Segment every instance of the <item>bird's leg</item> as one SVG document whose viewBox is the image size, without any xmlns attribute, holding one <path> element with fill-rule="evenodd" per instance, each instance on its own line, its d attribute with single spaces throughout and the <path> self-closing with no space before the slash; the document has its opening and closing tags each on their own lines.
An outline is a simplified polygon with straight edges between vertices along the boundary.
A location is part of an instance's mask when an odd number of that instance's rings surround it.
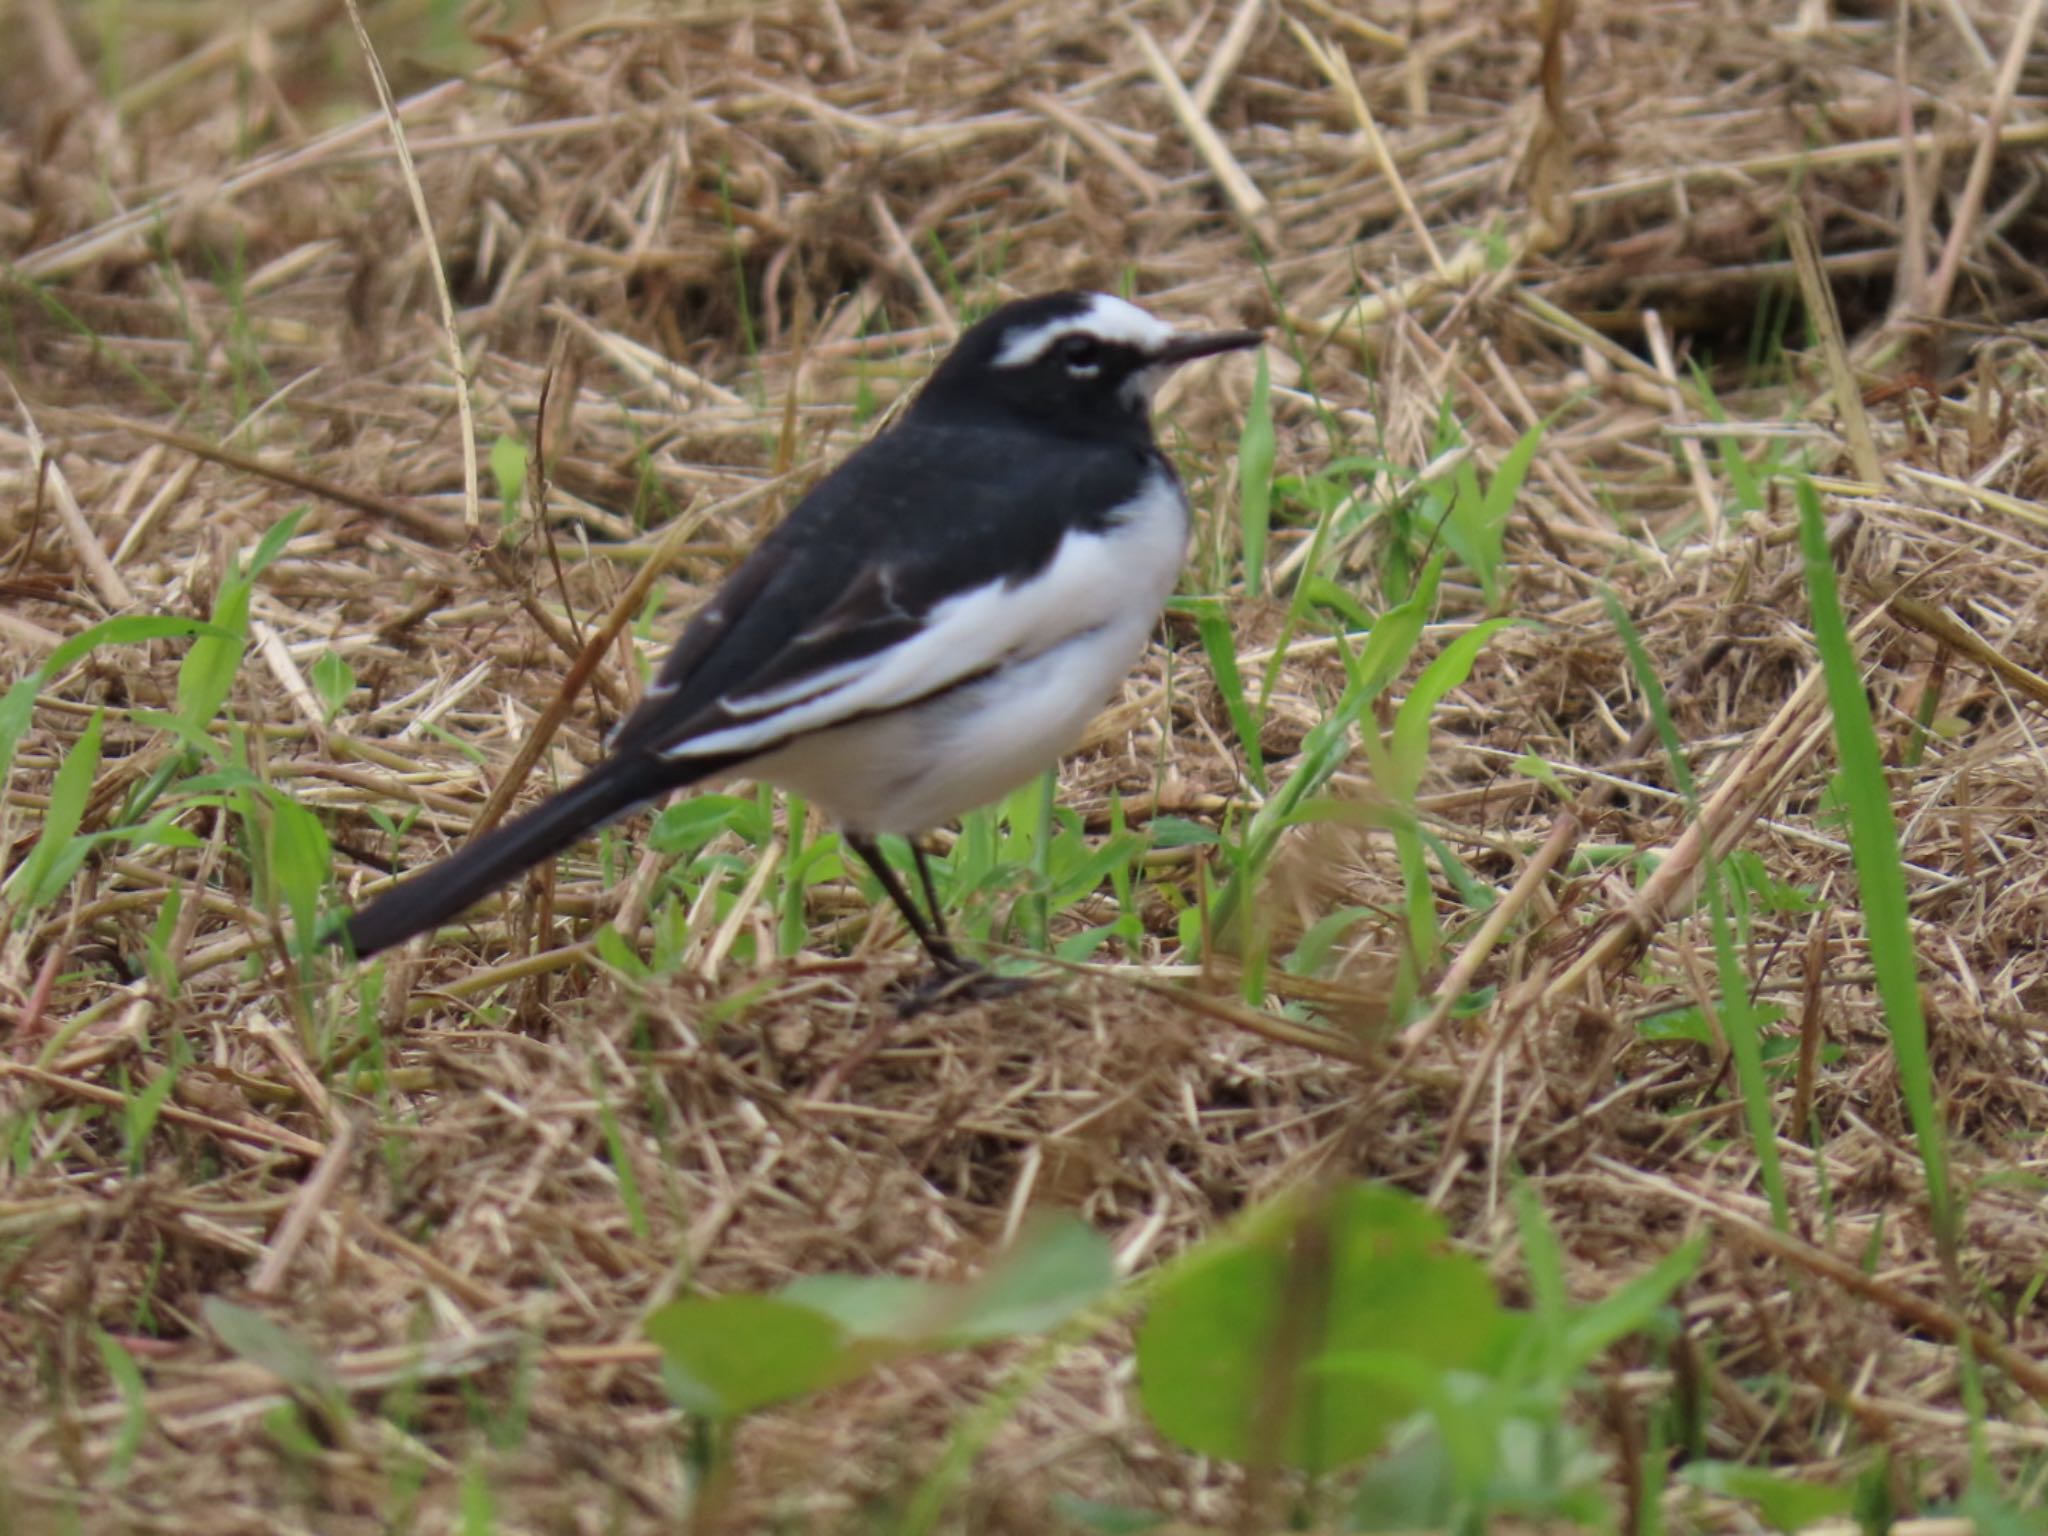
<svg viewBox="0 0 2048 1536">
<path fill-rule="evenodd" d="M 937 975 L 908 991 L 899 1004 L 898 1017 L 907 1017 L 952 999 L 992 999 L 1013 994 L 1030 985 L 1024 978 L 1001 977 L 958 955 L 946 933 L 942 912 L 927 857 L 915 840 L 911 845 L 930 914 L 929 920 L 920 912 L 872 837 L 846 832 L 845 841 L 872 870 L 933 961 Z"/>
<path fill-rule="evenodd" d="M 927 854 L 921 842 L 912 837 L 909 842 L 932 926 L 942 943 L 951 951 L 950 937 L 947 933 L 943 907 L 937 893 Z"/>
<path fill-rule="evenodd" d="M 874 839 L 864 834 L 844 832 L 845 841 L 873 872 L 894 904 L 903 915 L 924 949 L 941 972 L 951 975 L 966 974 L 976 969 L 960 957 L 945 933 L 922 852 L 913 845 L 927 898 L 932 900 L 932 916 L 929 921 L 918 909 L 893 868 L 887 863 Z"/>
</svg>

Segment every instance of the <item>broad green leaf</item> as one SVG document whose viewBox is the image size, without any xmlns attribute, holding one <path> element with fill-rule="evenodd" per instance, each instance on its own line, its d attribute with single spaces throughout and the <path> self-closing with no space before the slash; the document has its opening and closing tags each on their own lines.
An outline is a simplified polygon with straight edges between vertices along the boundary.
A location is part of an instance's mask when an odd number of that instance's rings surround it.
<svg viewBox="0 0 2048 1536">
<path fill-rule="evenodd" d="M 356 687 L 356 675 L 346 659 L 331 649 L 322 653 L 309 670 L 309 680 L 322 701 L 326 721 L 332 721 Z"/>
<path fill-rule="evenodd" d="M 1179 816 L 1167 815 L 1154 818 L 1149 825 L 1152 848 L 1168 849 L 1186 846 L 1207 846 L 1216 844 L 1222 840 L 1214 828 Z"/>
<path fill-rule="evenodd" d="M 1412 799 L 1420 783 L 1426 764 L 1434 711 L 1444 697 L 1467 680 L 1483 646 L 1500 629 L 1519 621 L 1503 618 L 1483 621 L 1450 642 L 1425 668 L 1397 712 L 1390 736 L 1392 782 L 1382 786 L 1404 803 Z"/>
<path fill-rule="evenodd" d="M 1284 969 L 1294 974 L 1314 976 L 1322 971 L 1338 939 L 1352 927 L 1374 916 L 1373 909 L 1356 906 L 1344 906 L 1324 915 L 1303 934 L 1284 963 Z"/>
<path fill-rule="evenodd" d="M 833 1318 L 852 1339 L 885 1339 L 907 1344 L 958 1346 L 1049 1331 L 1101 1297 L 1115 1281 L 1112 1259 L 1107 1241 L 1079 1220 L 1064 1216 L 1033 1223 L 982 1278 L 964 1285 L 931 1284 L 893 1276 L 816 1275 L 797 1280 L 780 1292 L 780 1299 L 803 1305 Z"/>
<path fill-rule="evenodd" d="M 1718 1045 L 1714 1031 L 1696 1005 L 1658 1013 L 1642 1018 L 1637 1025 L 1637 1032 L 1642 1039 L 1653 1041 L 1688 1041 L 1712 1048 Z"/>
<path fill-rule="evenodd" d="M 286 794 L 272 787 L 268 795 L 270 803 L 269 856 L 273 891 L 291 913 L 298 936 L 309 937 L 314 931 L 319 896 L 332 870 L 332 851 L 325 829 L 318 817 Z"/>
<path fill-rule="evenodd" d="M 1042 1332 L 1054 1328 L 1103 1295 L 1115 1282 L 1111 1250 L 1105 1239 L 1077 1218 L 1061 1215 L 1031 1223 L 987 1275 L 966 1288 L 962 1303 L 946 1332 L 951 1341 L 969 1343 Z"/>
<path fill-rule="evenodd" d="M 1822 1484 L 1735 1463 L 1711 1460 L 1687 1464 L 1679 1473 L 1684 1481 L 1707 1492 L 1753 1504 L 1765 1523 L 1782 1532 L 1794 1532 L 1849 1513 L 1854 1503 L 1854 1489 Z"/>
<path fill-rule="evenodd" d="M 1369 698 L 1374 698 L 1402 671 L 1415 651 L 1434 606 L 1444 564 L 1440 555 L 1427 564 L 1411 597 L 1387 610 L 1375 621 L 1362 647 L 1347 663 L 1355 687 Z"/>
<path fill-rule="evenodd" d="M 251 588 L 239 571 L 223 579 L 211 618 L 216 632 L 196 638 L 180 666 L 177 688 L 177 714 L 189 730 L 205 736 L 230 693 L 246 644 Z"/>
<path fill-rule="evenodd" d="M 206 735 L 231 691 L 246 647 L 253 582 L 284 550 L 305 512 L 301 507 L 268 529 L 247 561 L 238 563 L 221 581 L 211 618 L 211 631 L 195 640 L 180 668 L 177 691 L 177 713 L 193 732 Z"/>
<path fill-rule="evenodd" d="M 1348 1530 L 1365 1533 L 1438 1531 L 1450 1528 L 1457 1495 L 1453 1468 L 1443 1434 L 1426 1431 L 1405 1439 L 1363 1471 L 1354 1496 L 1354 1512 Z"/>
<path fill-rule="evenodd" d="M 681 1407 L 727 1421 L 767 1405 L 816 1391 L 856 1375 L 869 1357 L 850 1352 L 842 1325 L 821 1311 L 778 1298 L 739 1294 L 714 1298 L 681 1300 L 664 1306 L 646 1318 L 645 1330 L 678 1373 L 686 1390 Z"/>
<path fill-rule="evenodd" d="M 1481 524 L 1492 540 L 1497 562 L 1507 520 L 1520 493 L 1548 425 L 1547 421 L 1531 426 L 1503 457 L 1487 487 L 1481 513 Z"/>
<path fill-rule="evenodd" d="M 1137 1339 L 1141 1399 L 1160 1431 L 1194 1451 L 1248 1463 L 1269 1452 L 1305 1470 L 1325 1470 L 1358 1460 L 1379 1447 L 1389 1428 L 1419 1406 L 1412 1394 L 1390 1389 L 1387 1379 L 1318 1368 L 1318 1361 L 1394 1350 L 1434 1372 L 1473 1365 L 1492 1349 L 1503 1318 L 1482 1265 L 1444 1246 L 1441 1223 L 1412 1197 L 1365 1185 L 1336 1190 L 1294 1230 L 1224 1241 L 1162 1282 Z M 1303 1330 L 1303 1307 L 1322 1312 L 1320 1330 Z"/>
<path fill-rule="evenodd" d="M 753 811 L 753 803 L 745 798 L 722 794 L 700 794 L 668 806 L 659 813 L 649 833 L 649 846 L 658 853 L 672 855 L 693 853 L 724 831 L 735 828 L 735 823 Z"/>
<path fill-rule="evenodd" d="M 651 979 L 651 972 L 642 958 L 611 923 L 607 922 L 600 927 L 595 937 L 596 950 L 601 961 L 619 974 L 637 982 L 644 982 Z"/>
<path fill-rule="evenodd" d="M 338 1408 L 344 1400 L 340 1387 L 326 1360 L 313 1347 L 264 1314 L 230 1303 L 216 1295 L 204 1299 L 200 1306 L 205 1321 L 232 1354 L 267 1371 L 299 1395 L 327 1408 Z"/>
<path fill-rule="evenodd" d="M 909 1277 L 887 1274 L 862 1275 L 823 1273 L 798 1278 L 782 1289 L 778 1299 L 810 1308 L 836 1321 L 850 1339 L 890 1339 L 908 1344 L 927 1339 L 934 1322 L 935 1293 L 943 1289 Z"/>
</svg>

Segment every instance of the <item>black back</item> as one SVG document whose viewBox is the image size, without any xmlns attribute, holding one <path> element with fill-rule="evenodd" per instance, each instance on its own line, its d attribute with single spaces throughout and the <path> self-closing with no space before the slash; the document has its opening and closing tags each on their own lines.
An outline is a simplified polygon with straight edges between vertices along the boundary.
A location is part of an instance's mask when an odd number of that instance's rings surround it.
<svg viewBox="0 0 2048 1536">
<path fill-rule="evenodd" d="M 1046 567 L 1069 528 L 1100 528 L 1156 474 L 1173 472 L 1154 445 L 1142 397 L 1135 412 L 1117 398 L 1118 389 L 1144 361 L 1133 346 L 1105 344 L 1096 377 L 1077 381 L 1055 357 L 1021 369 L 992 366 L 1006 336 L 1088 309 L 1088 294 L 1052 294 L 1005 306 L 967 331 L 896 426 L 864 445 L 818 483 L 699 611 L 671 651 L 644 702 L 615 731 L 614 751 L 657 753 L 744 720 L 719 701 L 786 685 L 823 668 L 875 653 L 916 633 L 933 607 L 956 593 L 1003 580 L 1022 582 Z"/>
</svg>

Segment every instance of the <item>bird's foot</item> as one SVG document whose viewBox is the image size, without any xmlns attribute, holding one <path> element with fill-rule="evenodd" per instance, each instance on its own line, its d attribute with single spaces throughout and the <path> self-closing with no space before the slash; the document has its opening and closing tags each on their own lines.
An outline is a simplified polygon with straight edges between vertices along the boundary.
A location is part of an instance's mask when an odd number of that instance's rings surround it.
<svg viewBox="0 0 2048 1536">
<path fill-rule="evenodd" d="M 1035 978 L 999 975 L 971 962 L 955 959 L 951 963 L 939 966 L 923 978 L 907 984 L 898 991 L 897 1012 L 898 1018 L 908 1018 L 931 1009 L 962 1001 L 990 1001 L 1019 994 L 1036 984 Z"/>
</svg>

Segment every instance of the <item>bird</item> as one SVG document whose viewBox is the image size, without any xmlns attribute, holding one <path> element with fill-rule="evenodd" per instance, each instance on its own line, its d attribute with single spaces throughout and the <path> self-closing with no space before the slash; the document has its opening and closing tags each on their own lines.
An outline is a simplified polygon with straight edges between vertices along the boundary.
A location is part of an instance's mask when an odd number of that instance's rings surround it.
<svg viewBox="0 0 2048 1536">
<path fill-rule="evenodd" d="M 962 333 L 897 420 L 854 451 L 810 490 L 697 610 L 638 703 L 611 732 L 603 758 L 569 787 L 377 896 L 332 931 L 362 959 L 432 929 L 591 832 L 681 788 L 738 776 L 769 782 L 820 807 L 900 911 L 943 983 L 988 976 L 953 946 L 919 838 L 1057 765 L 1141 657 L 1185 561 L 1192 516 L 1178 474 L 1155 440 L 1150 411 L 1159 384 L 1183 363 L 1260 344 L 1259 330 L 1180 332 L 1132 302 L 1103 292 L 1059 291 L 1004 303 Z M 908 837 L 927 909 L 921 912 L 876 840 L 890 834 Z"/>
</svg>

